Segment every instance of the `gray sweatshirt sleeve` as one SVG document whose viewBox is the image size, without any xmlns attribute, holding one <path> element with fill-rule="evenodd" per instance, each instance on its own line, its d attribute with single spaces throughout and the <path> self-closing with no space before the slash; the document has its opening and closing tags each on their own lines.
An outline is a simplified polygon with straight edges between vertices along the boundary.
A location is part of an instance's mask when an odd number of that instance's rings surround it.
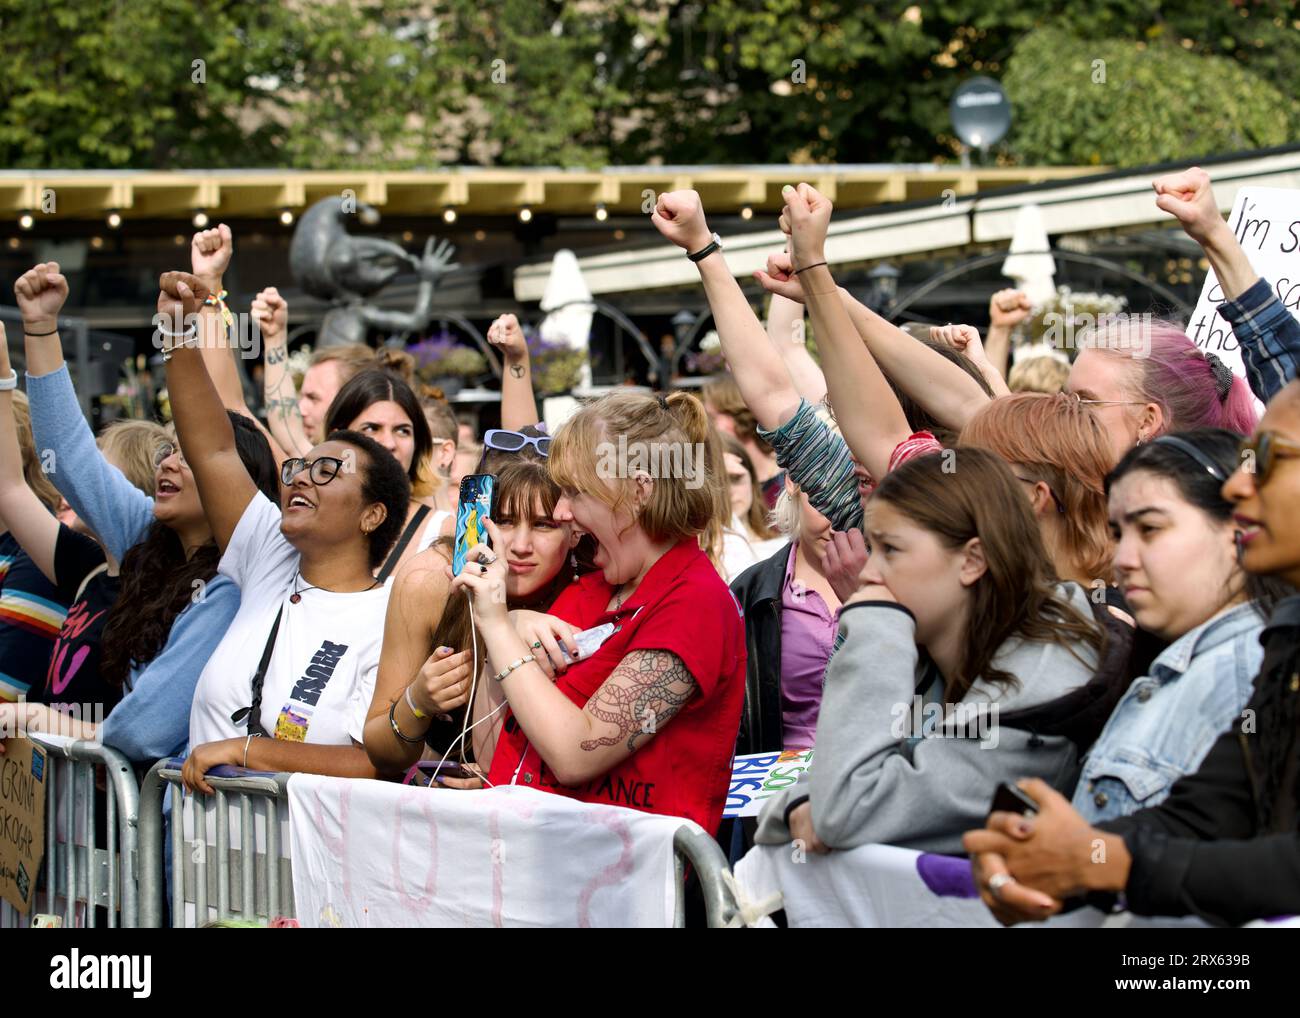
<svg viewBox="0 0 1300 1018">
<path fill-rule="evenodd" d="M 828 667 L 812 765 L 799 786 L 766 803 L 755 840 L 765 844 L 790 840 L 783 814 L 800 795 L 810 794 L 813 826 L 819 838 L 831 848 L 846 849 L 869 843 L 883 843 L 930 851 L 960 853 L 963 832 L 982 825 L 997 783 L 1035 773 L 1056 784 L 1074 767 L 1071 752 L 1045 753 L 1042 747 L 1029 753 L 1026 732 L 991 727 L 988 739 L 955 737 L 941 732 L 912 741 L 917 652 L 913 617 L 897 605 L 877 602 L 852 605 L 841 612 L 841 629 L 845 639 Z"/>
</svg>

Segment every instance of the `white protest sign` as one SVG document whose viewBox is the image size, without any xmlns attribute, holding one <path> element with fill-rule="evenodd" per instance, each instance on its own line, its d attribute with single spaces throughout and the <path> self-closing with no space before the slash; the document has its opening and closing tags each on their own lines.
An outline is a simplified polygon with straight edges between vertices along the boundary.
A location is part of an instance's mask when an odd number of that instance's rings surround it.
<svg viewBox="0 0 1300 1018">
<path fill-rule="evenodd" d="M 1271 287 L 1288 310 L 1299 319 L 1300 303 L 1300 190 L 1243 186 L 1239 191 L 1228 221 L 1253 268 Z M 1201 295 L 1187 327 L 1187 333 L 1202 350 L 1215 353 L 1238 375 L 1245 377 L 1243 358 L 1231 326 L 1217 311 L 1224 298 L 1222 289 L 1212 269 L 1207 274 Z"/>
</svg>

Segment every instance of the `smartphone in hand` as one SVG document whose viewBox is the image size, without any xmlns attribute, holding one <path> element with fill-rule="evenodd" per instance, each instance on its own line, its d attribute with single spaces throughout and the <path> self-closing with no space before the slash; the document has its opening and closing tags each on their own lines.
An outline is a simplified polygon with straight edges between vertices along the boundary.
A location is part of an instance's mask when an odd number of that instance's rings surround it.
<svg viewBox="0 0 1300 1018">
<path fill-rule="evenodd" d="M 460 484 L 454 549 L 452 563 L 453 575 L 459 575 L 465 567 L 469 550 L 479 544 L 491 546 L 485 521 L 490 518 L 494 507 L 495 476 L 488 474 L 473 474 L 463 477 Z"/>
<path fill-rule="evenodd" d="M 998 812 L 1008 812 L 1021 815 L 1030 816 L 1036 815 L 1039 808 L 1037 802 L 1017 786 L 1009 783 L 1003 782 L 998 786 L 989 809 L 989 813 Z"/>
</svg>

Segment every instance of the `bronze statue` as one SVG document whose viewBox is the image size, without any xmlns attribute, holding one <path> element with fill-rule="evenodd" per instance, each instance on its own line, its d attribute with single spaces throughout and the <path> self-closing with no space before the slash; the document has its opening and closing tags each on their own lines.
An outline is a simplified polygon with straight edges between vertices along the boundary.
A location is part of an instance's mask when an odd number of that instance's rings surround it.
<svg viewBox="0 0 1300 1018">
<path fill-rule="evenodd" d="M 379 214 L 372 206 L 352 198 L 329 197 L 314 204 L 301 216 L 290 246 L 290 268 L 303 291 L 333 305 L 325 315 L 316 343 L 317 348 L 365 342 L 371 329 L 393 334 L 407 334 L 424 329 L 431 319 L 433 293 L 439 277 L 459 267 L 451 262 L 455 248 L 447 241 L 427 240 L 422 258 L 417 258 L 395 243 L 381 238 L 354 236 L 347 232 L 347 224 L 356 218 L 368 226 L 378 222 Z M 416 303 L 410 313 L 380 309 L 366 300 L 387 285 L 400 272 L 409 266 L 421 277 Z"/>
</svg>

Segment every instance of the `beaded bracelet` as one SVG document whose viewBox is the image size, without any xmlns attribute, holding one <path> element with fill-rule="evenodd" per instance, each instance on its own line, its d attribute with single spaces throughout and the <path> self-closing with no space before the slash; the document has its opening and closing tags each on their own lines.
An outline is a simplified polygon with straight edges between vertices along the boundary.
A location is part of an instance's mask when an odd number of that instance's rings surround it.
<svg viewBox="0 0 1300 1018">
<path fill-rule="evenodd" d="M 500 683 L 514 671 L 519 668 L 528 663 L 536 661 L 536 656 L 529 654 L 511 663 L 506 669 L 494 676 L 494 680 Z"/>
</svg>

